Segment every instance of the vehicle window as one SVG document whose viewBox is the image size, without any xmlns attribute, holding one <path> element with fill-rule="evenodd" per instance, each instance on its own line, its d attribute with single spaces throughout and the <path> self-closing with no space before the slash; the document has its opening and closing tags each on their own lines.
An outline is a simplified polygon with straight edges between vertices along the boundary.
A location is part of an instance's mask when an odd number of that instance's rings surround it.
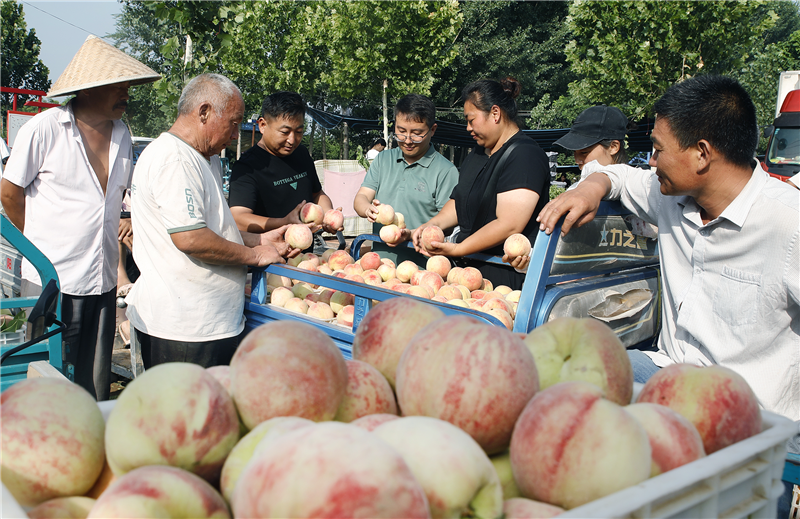
<svg viewBox="0 0 800 519">
<path fill-rule="evenodd" d="M 770 163 L 800 165 L 800 128 L 776 128 L 770 147 L 768 151 L 767 158 Z"/>
</svg>

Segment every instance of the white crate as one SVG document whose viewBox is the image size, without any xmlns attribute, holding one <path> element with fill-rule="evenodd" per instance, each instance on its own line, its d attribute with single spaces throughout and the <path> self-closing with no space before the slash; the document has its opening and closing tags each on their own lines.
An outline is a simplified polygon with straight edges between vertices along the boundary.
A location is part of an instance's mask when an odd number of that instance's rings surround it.
<svg viewBox="0 0 800 519">
<path fill-rule="evenodd" d="M 701 519 L 718 518 L 776 518 L 777 501 L 784 489 L 781 481 L 786 454 L 786 440 L 798 432 L 798 425 L 784 417 L 762 410 L 763 429 L 760 434 L 730 446 L 702 459 L 564 513 L 558 518 L 657 518 L 688 517 Z M 3 485 L 0 518 L 26 518 L 25 513 Z M 106 421 L 116 401 L 98 402 Z"/>
<path fill-rule="evenodd" d="M 18 330 L 14 332 L 4 332 L 0 333 L 0 346 L 8 346 L 22 344 L 25 340 L 25 336 L 27 325 L 25 322 Z"/>
</svg>

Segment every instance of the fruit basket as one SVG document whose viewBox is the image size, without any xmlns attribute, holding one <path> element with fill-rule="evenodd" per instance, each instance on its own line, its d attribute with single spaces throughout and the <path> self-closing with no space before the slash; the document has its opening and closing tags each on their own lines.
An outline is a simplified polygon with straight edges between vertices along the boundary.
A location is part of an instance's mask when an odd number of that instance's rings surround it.
<svg viewBox="0 0 800 519">
<path fill-rule="evenodd" d="M 774 413 L 762 411 L 763 429 L 760 434 L 732 445 L 704 458 L 608 496 L 568 511 L 558 516 L 566 518 L 613 517 L 659 518 L 680 517 L 715 518 L 776 517 L 777 498 L 784 492 L 781 481 L 786 455 L 785 440 L 797 433 L 798 425 Z M 3 485 L 0 515 L 4 518 L 26 518 L 25 513 Z M 106 420 L 116 401 L 98 403 Z"/>
</svg>

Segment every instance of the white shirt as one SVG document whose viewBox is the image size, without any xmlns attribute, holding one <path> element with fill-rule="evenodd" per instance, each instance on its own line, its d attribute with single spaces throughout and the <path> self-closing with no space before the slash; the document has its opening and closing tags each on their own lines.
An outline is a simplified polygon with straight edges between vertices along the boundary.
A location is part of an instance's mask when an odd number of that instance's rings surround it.
<svg viewBox="0 0 800 519">
<path fill-rule="evenodd" d="M 135 239 L 133 255 L 141 274 L 125 301 L 128 305 L 127 316 L 136 329 L 162 339 L 193 342 L 209 341 L 236 336 L 244 329 L 244 290 L 247 267 L 238 265 L 216 265 L 205 263 L 180 251 L 171 240 L 170 234 L 206 227 L 229 241 L 243 244 L 239 230 L 224 197 L 221 184 L 221 165 L 218 155 L 207 160 L 193 148 L 172 134 L 164 133 L 142 152 L 134 172 L 132 186 L 132 222 Z"/>
<path fill-rule="evenodd" d="M 374 160 L 380 152 L 377 150 L 373 149 L 368 150 L 366 153 L 366 159 L 369 160 Z"/>
<path fill-rule="evenodd" d="M 63 107 L 55 107 L 38 114 L 19 129 L 12 152 L 4 171 L 4 178 L 25 190 L 25 213 L 24 234 L 53 264 L 57 272 L 63 293 L 76 296 L 97 295 L 113 290 L 117 283 L 119 218 L 123 195 L 130 183 L 132 156 L 131 137 L 125 125 L 119 120 L 114 121 L 109 152 L 110 170 L 105 194 L 89 161 L 70 104 Z M 41 283 L 37 271 L 28 261 L 23 261 L 21 277 L 37 284 Z"/>
<path fill-rule="evenodd" d="M 607 174 L 613 186 L 608 199 L 619 199 L 627 209 L 659 228 L 659 247 L 663 284 L 663 328 L 659 338 L 660 353 L 651 356 L 658 366 L 674 362 L 701 365 L 719 364 L 734 370 L 746 379 L 764 408 L 795 420 L 800 419 L 800 209 L 800 192 L 768 175 L 757 165 L 744 188 L 716 220 L 703 224 L 700 214 L 701 209 L 690 196 L 663 196 L 655 173 L 624 165 L 602 166 L 595 161 L 584 166 L 584 175 L 600 170 Z"/>
</svg>

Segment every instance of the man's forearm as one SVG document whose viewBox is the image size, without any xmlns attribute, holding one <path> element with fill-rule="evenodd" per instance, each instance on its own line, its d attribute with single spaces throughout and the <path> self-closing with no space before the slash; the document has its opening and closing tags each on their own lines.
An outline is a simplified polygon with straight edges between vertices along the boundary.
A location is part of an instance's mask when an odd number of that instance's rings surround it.
<svg viewBox="0 0 800 519">
<path fill-rule="evenodd" d="M 18 229 L 24 233 L 25 207 L 25 200 L 24 189 L 12 183 L 7 180 L 3 179 L 0 184 L 0 201 L 10 222 Z"/>
<path fill-rule="evenodd" d="M 245 215 L 234 215 L 238 229 L 242 232 L 254 233 L 258 234 L 278 228 L 288 223 L 285 218 L 268 217 L 258 216 L 254 214 L 249 214 Z"/>
<path fill-rule="evenodd" d="M 372 203 L 365 195 L 361 194 L 355 196 L 354 203 L 354 209 L 359 216 L 366 218 L 366 210 Z"/>
<path fill-rule="evenodd" d="M 190 231 L 181 232 L 170 235 L 173 242 L 180 251 L 196 259 L 206 263 L 222 265 L 242 265 L 255 264 L 257 260 L 256 255 L 252 248 L 232 242 L 223 238 L 207 228 L 203 228 Z"/>
</svg>

